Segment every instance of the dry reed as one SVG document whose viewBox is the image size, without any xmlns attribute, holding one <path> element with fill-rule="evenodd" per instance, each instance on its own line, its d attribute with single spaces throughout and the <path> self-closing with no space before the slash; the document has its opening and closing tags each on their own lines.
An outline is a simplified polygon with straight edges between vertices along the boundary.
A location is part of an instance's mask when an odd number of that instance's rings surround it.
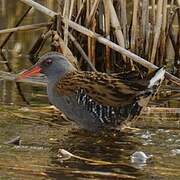
<svg viewBox="0 0 180 180">
<path fill-rule="evenodd" d="M 58 18 L 53 22 L 58 24 L 53 30 L 52 36 L 53 36 L 54 49 L 64 53 L 70 60 L 72 62 L 84 70 L 89 70 L 89 66 L 93 70 L 112 72 L 119 72 L 135 68 L 148 72 L 149 70 L 158 68 L 154 65 L 162 66 L 167 64 L 167 54 L 170 54 L 169 49 L 167 47 L 172 44 L 172 48 L 171 51 L 173 51 L 171 59 L 175 59 L 170 63 L 174 68 L 167 67 L 172 71 L 176 68 L 176 75 L 180 78 L 180 67 L 178 62 L 180 58 L 179 49 L 180 32 L 178 29 L 180 25 L 179 0 L 175 0 L 170 2 L 166 0 L 155 1 L 141 0 L 128 1 L 122 0 L 76 0 L 58 1 L 59 8 L 57 13 L 31 0 L 20 0 L 23 2 L 33 7 L 54 19 L 56 17 Z M 180 80 L 171 75 L 166 72 L 166 77 L 179 84 Z M 145 62 L 143 58 L 144 58 L 150 62 Z M 147 69 L 142 68 L 144 65 Z M 76 59 L 80 59 L 79 63 Z"/>
</svg>

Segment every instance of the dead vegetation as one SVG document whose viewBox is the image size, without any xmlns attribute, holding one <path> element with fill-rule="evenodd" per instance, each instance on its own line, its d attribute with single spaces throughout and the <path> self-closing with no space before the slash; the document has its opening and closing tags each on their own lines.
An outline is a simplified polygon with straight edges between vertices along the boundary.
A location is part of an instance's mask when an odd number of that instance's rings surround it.
<svg viewBox="0 0 180 180">
<path fill-rule="evenodd" d="M 9 33 L 1 44 L 1 55 L 4 60 L 4 64 L 9 72 L 13 71 L 3 53 L 3 48 L 9 39 L 13 32 L 46 27 L 44 31 L 34 44 L 32 48 L 29 52 L 31 62 L 35 63 L 37 58 L 47 39 L 51 38 L 52 40 L 50 50 L 62 52 L 77 68 L 84 70 L 102 71 L 107 73 L 116 72 L 120 72 L 132 70 L 136 70 L 142 73 L 150 71 L 157 68 L 159 66 L 167 65 L 167 69 L 175 75 L 175 76 L 167 72 L 166 74 L 166 78 L 178 85 L 180 85 L 180 80 L 176 77 L 180 77 L 180 70 L 179 61 L 180 53 L 179 49 L 180 43 L 180 19 L 179 0 L 172 1 L 162 0 L 157 1 L 153 0 L 137 0 L 133 1 L 115 0 L 57 0 L 55 3 L 57 8 L 53 10 L 31 0 L 19 0 L 30 7 L 21 17 L 15 26 L 16 28 L 0 30 L 0 34 Z M 50 21 L 48 22 L 37 24 L 21 26 L 20 25 L 24 18 L 30 11 L 31 7 L 37 10 L 50 17 Z M 171 53 L 171 60 L 168 59 Z"/>
</svg>

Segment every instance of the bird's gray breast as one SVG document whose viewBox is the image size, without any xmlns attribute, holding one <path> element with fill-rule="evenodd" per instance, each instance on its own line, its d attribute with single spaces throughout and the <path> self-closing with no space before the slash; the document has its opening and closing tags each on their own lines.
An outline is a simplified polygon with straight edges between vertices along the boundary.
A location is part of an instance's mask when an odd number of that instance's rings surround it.
<svg viewBox="0 0 180 180">
<path fill-rule="evenodd" d="M 101 122 L 97 121 L 99 120 L 95 118 L 94 117 L 92 113 L 87 111 L 83 104 L 79 104 L 77 100 L 77 96 L 76 92 L 75 92 L 68 96 L 61 96 L 55 93 L 51 85 L 48 85 L 47 91 L 48 95 L 49 101 L 64 113 L 70 120 L 74 121 L 80 125 L 82 127 L 91 130 L 91 129 L 94 130 L 102 126 Z"/>
</svg>

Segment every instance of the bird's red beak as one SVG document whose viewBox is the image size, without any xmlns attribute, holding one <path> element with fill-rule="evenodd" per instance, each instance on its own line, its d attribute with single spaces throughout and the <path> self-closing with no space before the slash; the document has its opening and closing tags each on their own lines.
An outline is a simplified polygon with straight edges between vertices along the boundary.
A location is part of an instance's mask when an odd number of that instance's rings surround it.
<svg viewBox="0 0 180 180">
<path fill-rule="evenodd" d="M 41 72 L 42 68 L 38 65 L 36 65 L 32 67 L 31 68 L 20 73 L 16 78 L 16 80 L 21 80 L 26 78 L 29 77 L 36 75 L 37 75 Z"/>
</svg>

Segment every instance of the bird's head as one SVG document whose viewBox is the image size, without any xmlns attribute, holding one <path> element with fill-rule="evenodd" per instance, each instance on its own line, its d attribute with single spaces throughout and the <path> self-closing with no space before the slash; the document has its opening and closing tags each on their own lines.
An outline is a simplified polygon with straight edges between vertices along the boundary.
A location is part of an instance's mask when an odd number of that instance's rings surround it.
<svg viewBox="0 0 180 180">
<path fill-rule="evenodd" d="M 42 73 L 46 75 L 48 79 L 59 77 L 60 78 L 64 76 L 67 73 L 75 70 L 74 66 L 67 60 L 64 56 L 57 52 L 49 52 L 40 57 L 40 58 L 36 64 L 31 67 L 27 70 L 26 70 L 19 74 L 17 78 L 15 79 L 19 80 L 24 79 L 24 78 L 33 76 Z"/>
</svg>

